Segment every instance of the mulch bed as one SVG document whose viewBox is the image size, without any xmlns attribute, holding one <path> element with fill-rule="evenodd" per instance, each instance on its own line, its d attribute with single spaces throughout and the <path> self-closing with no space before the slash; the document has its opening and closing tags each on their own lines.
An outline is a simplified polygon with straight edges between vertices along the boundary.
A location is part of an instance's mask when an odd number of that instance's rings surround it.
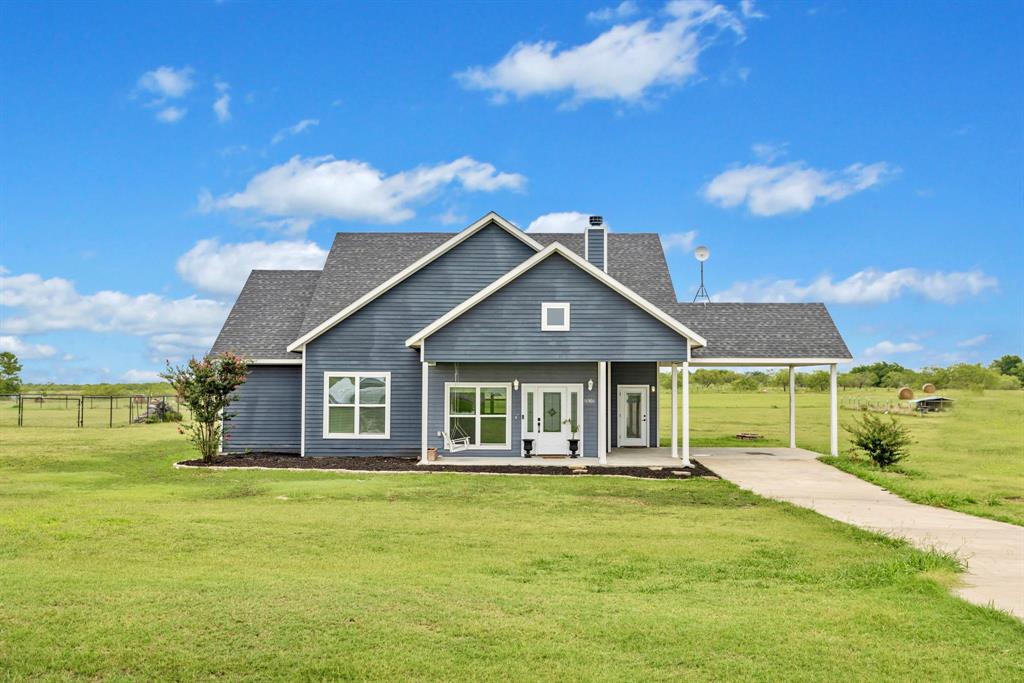
<svg viewBox="0 0 1024 683">
<path fill-rule="evenodd" d="M 179 465 L 199 467 L 249 467 L 348 470 L 378 472 L 398 472 L 405 471 L 428 472 L 460 472 L 506 474 L 553 475 L 583 476 L 588 475 L 612 475 L 656 479 L 677 479 L 703 477 L 718 477 L 713 472 L 697 462 L 687 469 L 677 466 L 654 469 L 645 466 L 641 467 L 589 467 L 582 459 L 566 460 L 567 466 L 453 465 L 439 464 L 419 465 L 417 458 L 395 457 L 301 457 L 289 454 L 267 453 L 251 453 L 235 455 L 220 455 L 211 463 L 196 460 L 182 461 Z M 677 473 L 689 471 L 689 476 Z"/>
</svg>

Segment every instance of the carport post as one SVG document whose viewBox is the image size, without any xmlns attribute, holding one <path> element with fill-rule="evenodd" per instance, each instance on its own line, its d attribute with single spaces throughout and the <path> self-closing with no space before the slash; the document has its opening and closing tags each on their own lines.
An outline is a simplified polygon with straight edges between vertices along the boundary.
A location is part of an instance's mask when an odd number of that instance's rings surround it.
<svg viewBox="0 0 1024 683">
<path fill-rule="evenodd" d="M 838 416 L 837 393 L 837 364 L 834 363 L 830 365 L 830 454 L 833 456 L 838 456 Z"/>
<path fill-rule="evenodd" d="M 682 366 L 682 467 L 691 467 L 690 456 L 690 414 L 689 409 L 690 405 L 689 386 L 689 362 L 685 361 Z"/>
<path fill-rule="evenodd" d="M 672 416 L 671 423 L 671 458 L 679 458 L 678 448 L 678 366 L 674 361 L 671 366 L 671 412 Z"/>
<path fill-rule="evenodd" d="M 789 366 L 789 423 L 789 448 L 796 448 L 796 415 L 795 394 L 796 386 L 794 366 Z"/>
</svg>

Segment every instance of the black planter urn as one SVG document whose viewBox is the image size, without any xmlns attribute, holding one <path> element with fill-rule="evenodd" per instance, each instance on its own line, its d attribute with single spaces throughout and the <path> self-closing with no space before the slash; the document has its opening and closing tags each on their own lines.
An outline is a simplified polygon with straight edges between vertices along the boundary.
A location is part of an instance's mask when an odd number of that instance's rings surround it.
<svg viewBox="0 0 1024 683">
<path fill-rule="evenodd" d="M 530 438 L 526 438 L 522 440 L 523 443 L 524 457 L 528 458 L 532 457 L 531 455 L 533 448 L 534 444 L 534 440 Z"/>
<path fill-rule="evenodd" d="M 574 458 L 579 457 L 579 439 L 575 438 L 570 438 L 568 441 L 570 452 L 570 457 Z"/>
</svg>

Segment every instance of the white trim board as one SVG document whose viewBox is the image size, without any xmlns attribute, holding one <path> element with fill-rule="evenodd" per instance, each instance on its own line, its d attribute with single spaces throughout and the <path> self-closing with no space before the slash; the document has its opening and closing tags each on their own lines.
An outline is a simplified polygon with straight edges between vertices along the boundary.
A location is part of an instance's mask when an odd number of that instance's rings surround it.
<svg viewBox="0 0 1024 683">
<path fill-rule="evenodd" d="M 558 242 L 554 242 L 544 249 L 448 312 L 406 340 L 406 346 L 416 348 L 428 337 L 525 273 L 554 254 L 560 255 L 636 305 L 679 334 L 700 346 L 706 346 L 706 340 L 674 318 L 624 285 Z"/>
<path fill-rule="evenodd" d="M 774 358 L 764 357 L 740 358 L 732 357 L 710 358 L 695 358 L 691 357 L 689 362 L 691 366 L 711 367 L 724 366 L 806 366 L 839 364 L 849 362 L 853 358 Z"/>
<path fill-rule="evenodd" d="M 287 351 L 295 351 L 333 327 L 432 262 L 487 226 L 495 224 L 536 251 L 541 251 L 543 246 L 516 226 L 493 211 L 483 217 L 398 273 L 376 287 L 339 312 L 293 342 L 287 347 Z"/>
<path fill-rule="evenodd" d="M 299 365 L 303 365 L 303 358 L 290 358 L 288 359 L 252 359 L 244 361 L 249 365 L 266 366 Z"/>
</svg>

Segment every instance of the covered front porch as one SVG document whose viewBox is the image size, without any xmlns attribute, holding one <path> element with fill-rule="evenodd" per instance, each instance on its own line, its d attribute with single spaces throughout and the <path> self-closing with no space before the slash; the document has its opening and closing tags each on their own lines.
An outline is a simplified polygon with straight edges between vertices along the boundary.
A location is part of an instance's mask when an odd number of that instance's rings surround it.
<svg viewBox="0 0 1024 683">
<path fill-rule="evenodd" d="M 565 459 L 574 457 L 604 465 L 632 458 L 632 465 L 689 466 L 689 400 L 687 363 L 644 361 L 465 363 L 423 361 L 422 390 L 423 411 L 422 462 L 438 457 L 457 464 L 493 464 L 509 458 L 524 465 L 565 464 Z M 669 402 L 669 430 L 676 435 L 668 448 L 660 448 L 662 401 Z M 661 391 L 663 368 L 671 368 L 673 392 Z M 681 379 L 683 386 L 682 399 L 677 389 Z"/>
</svg>

